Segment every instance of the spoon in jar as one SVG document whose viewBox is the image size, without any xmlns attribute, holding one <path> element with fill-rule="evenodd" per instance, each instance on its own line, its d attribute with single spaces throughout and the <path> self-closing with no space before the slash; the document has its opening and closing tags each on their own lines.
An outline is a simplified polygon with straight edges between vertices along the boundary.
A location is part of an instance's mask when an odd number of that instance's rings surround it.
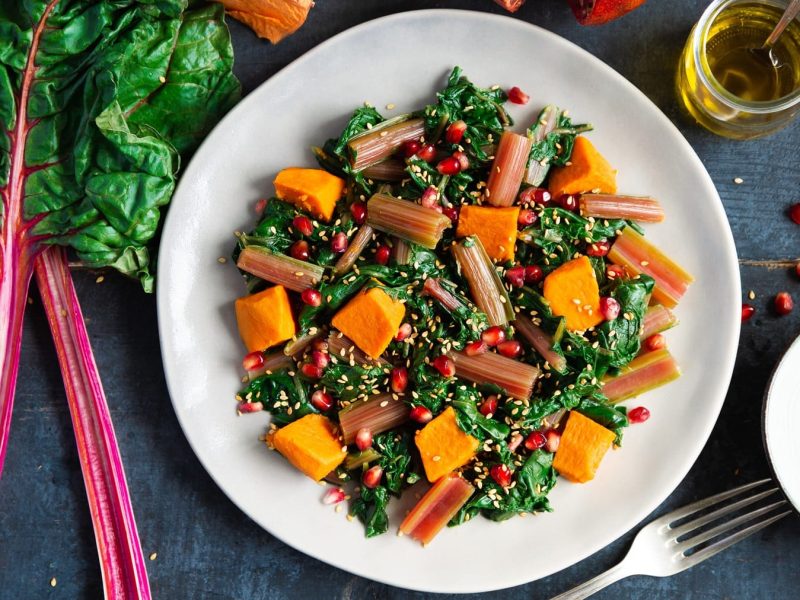
<svg viewBox="0 0 800 600">
<path fill-rule="evenodd" d="M 800 0 L 792 0 L 789 4 L 778 22 L 763 44 L 760 48 L 752 48 L 748 50 L 757 58 L 777 69 L 785 65 L 780 60 L 773 52 L 773 46 L 786 28 L 800 12 Z"/>
</svg>

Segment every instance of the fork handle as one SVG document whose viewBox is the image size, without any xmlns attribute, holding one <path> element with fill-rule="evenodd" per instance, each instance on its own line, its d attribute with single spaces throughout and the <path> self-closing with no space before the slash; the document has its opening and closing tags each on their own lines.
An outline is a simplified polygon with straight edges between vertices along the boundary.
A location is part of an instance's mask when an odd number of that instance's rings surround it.
<svg viewBox="0 0 800 600">
<path fill-rule="evenodd" d="M 551 599 L 552 600 L 581 600 L 590 596 L 617 581 L 633 574 L 624 560 L 620 563 L 590 580 L 571 589 Z"/>
</svg>

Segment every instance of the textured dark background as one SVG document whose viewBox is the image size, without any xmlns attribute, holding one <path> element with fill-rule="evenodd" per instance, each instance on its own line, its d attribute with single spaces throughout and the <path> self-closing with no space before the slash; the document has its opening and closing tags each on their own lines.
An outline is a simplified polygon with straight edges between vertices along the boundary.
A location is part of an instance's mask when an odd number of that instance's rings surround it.
<svg viewBox="0 0 800 600">
<path fill-rule="evenodd" d="M 407 598 L 423 596 L 358 578 L 298 553 L 264 532 L 228 501 L 199 464 L 185 440 L 171 408 L 161 369 L 154 297 L 143 295 L 135 283 L 113 276 L 96 285 L 95 274 L 78 273 L 76 279 L 121 446 L 145 554 L 159 553 L 148 565 L 154 596 L 161 599 L 340 598 Z M 654 0 L 617 22 L 591 29 L 578 27 L 563 0 L 529 0 L 516 16 L 553 31 L 589 50 L 631 80 L 677 124 L 702 159 L 722 196 L 741 259 L 743 289 L 756 291 L 756 316 L 743 327 L 738 360 L 726 403 L 708 444 L 686 479 L 654 514 L 661 514 L 684 503 L 769 474 L 760 434 L 761 398 L 770 372 L 783 350 L 800 331 L 800 309 L 786 317 L 776 317 L 769 309 L 772 296 L 785 288 L 800 302 L 800 281 L 787 265 L 800 254 L 800 229 L 786 217 L 786 207 L 800 200 L 800 170 L 797 166 L 800 129 L 797 125 L 763 141 L 736 142 L 714 137 L 686 121 L 678 112 L 672 83 L 678 56 L 687 34 L 707 3 L 699 0 Z M 0 491 L 0 599 L 100 598 L 102 590 L 94 540 L 60 375 L 37 293 L 32 289 L 34 304 L 28 309 L 11 439 Z M 633 577 L 606 591 L 601 598 L 797 598 L 800 582 L 800 519 L 793 516 L 697 567 L 669 579 Z M 236 49 L 236 70 L 247 92 L 315 45 L 354 24 L 391 13 L 419 8 L 442 7 L 504 12 L 489 0 L 426 2 L 422 0 L 319 0 L 303 29 L 274 48 L 237 23 L 231 23 Z M 546 598 L 594 575 L 621 559 L 633 536 L 631 532 L 587 560 L 547 579 L 487 596 L 498 598 Z M 496 555 L 476 560 L 476 568 L 504 568 Z M 559 540 L 531 540 L 530 552 L 544 552 Z M 536 69 L 536 57 L 525 57 L 520 67 Z"/>
</svg>

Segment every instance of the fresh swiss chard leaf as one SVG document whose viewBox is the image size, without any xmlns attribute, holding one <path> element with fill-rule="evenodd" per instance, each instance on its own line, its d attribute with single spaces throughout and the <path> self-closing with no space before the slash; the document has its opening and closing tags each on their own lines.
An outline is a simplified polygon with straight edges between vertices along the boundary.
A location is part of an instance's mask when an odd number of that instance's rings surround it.
<svg viewBox="0 0 800 600">
<path fill-rule="evenodd" d="M 364 524 L 366 537 L 373 537 L 385 533 L 388 529 L 388 516 L 386 510 L 389 499 L 389 492 L 384 486 L 380 485 L 372 489 L 362 486 L 360 496 L 354 500 L 350 510 L 350 514 L 356 517 Z"/>
<path fill-rule="evenodd" d="M 300 380 L 298 375 L 290 376 L 288 371 L 282 370 L 269 374 L 262 375 L 249 382 L 247 386 L 238 393 L 237 399 L 241 401 L 262 402 L 266 410 L 270 411 L 274 422 L 279 425 L 285 425 L 317 410 L 309 402 L 305 384 Z"/>
</svg>

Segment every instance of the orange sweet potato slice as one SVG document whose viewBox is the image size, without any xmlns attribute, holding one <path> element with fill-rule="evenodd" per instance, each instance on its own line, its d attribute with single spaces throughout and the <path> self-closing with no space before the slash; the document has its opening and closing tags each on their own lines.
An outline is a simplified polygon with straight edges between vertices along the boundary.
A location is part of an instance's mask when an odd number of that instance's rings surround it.
<svg viewBox="0 0 800 600">
<path fill-rule="evenodd" d="M 377 286 L 358 294 L 343 307 L 332 319 L 332 325 L 353 341 L 360 349 L 372 358 L 377 359 L 385 350 L 397 332 L 405 315 L 405 308 L 404 304 L 392 298 Z"/>
<path fill-rule="evenodd" d="M 593 479 L 602 459 L 616 437 L 614 433 L 585 416 L 575 411 L 571 411 L 557 451 L 554 459 L 553 466 L 558 473 L 573 482 L 583 483 Z"/>
<path fill-rule="evenodd" d="M 291 167 L 280 171 L 274 181 L 276 196 L 281 199 L 290 202 L 299 208 L 326 222 L 330 220 L 337 202 L 342 196 L 345 186 L 344 180 L 321 169 Z"/>
<path fill-rule="evenodd" d="M 600 311 L 600 300 L 599 289 L 594 270 L 588 257 L 581 256 L 564 264 L 553 271 L 544 279 L 543 294 L 550 304 L 552 311 L 555 315 L 565 317 L 567 328 L 572 331 L 583 331 L 604 321 Z"/>
<path fill-rule="evenodd" d="M 513 261 L 517 231 L 517 222 L 519 214 L 519 207 L 509 207 L 505 208 L 471 205 L 464 205 L 460 211 L 456 235 L 460 238 L 475 235 L 480 239 L 488 255 L 497 262 Z"/>
<path fill-rule="evenodd" d="M 310 10 L 313 6 L 313 0 L 219 0 L 225 7 L 227 14 L 249 26 L 259 37 L 268 39 L 274 44 L 297 30 L 305 21 Z"/>
<path fill-rule="evenodd" d="M 435 482 L 443 476 L 467 463 L 475 454 L 479 445 L 479 440 L 465 433 L 457 424 L 455 410 L 451 407 L 447 407 L 443 412 L 416 433 L 415 442 L 420 454 L 427 479 L 431 482 Z"/>
<path fill-rule="evenodd" d="M 554 168 L 549 177 L 548 188 L 551 194 L 555 198 L 565 194 L 575 194 L 592 191 L 599 193 L 616 193 L 616 172 L 586 137 L 578 136 L 575 141 L 571 157 L 568 165 Z"/>
<path fill-rule="evenodd" d="M 240 335 L 248 351 L 252 352 L 257 350 L 262 351 L 281 342 L 291 339 L 296 334 L 296 327 L 291 307 L 286 289 L 280 284 L 257 293 L 237 299 L 235 303 L 235 312 Z"/>
<path fill-rule="evenodd" d="M 271 437 L 271 442 L 275 449 L 283 455 L 292 465 L 315 481 L 319 481 L 340 465 L 346 456 L 346 451 L 337 436 L 333 425 L 324 415 L 314 414 L 309 414 L 289 424 L 275 432 Z"/>
</svg>

